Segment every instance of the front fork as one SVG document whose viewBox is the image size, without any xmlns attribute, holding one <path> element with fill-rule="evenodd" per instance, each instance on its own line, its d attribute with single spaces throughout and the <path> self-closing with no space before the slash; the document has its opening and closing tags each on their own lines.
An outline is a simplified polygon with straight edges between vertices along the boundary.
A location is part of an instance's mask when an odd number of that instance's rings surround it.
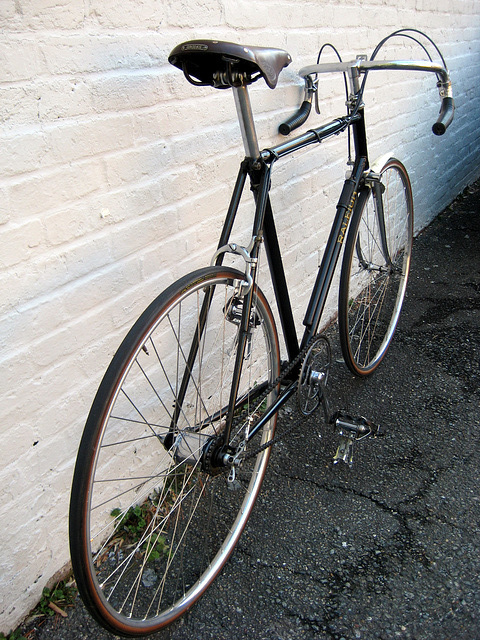
<svg viewBox="0 0 480 640">
<path fill-rule="evenodd" d="M 380 247 L 387 266 L 391 269 L 392 263 L 389 250 L 386 230 L 384 213 L 383 196 L 385 190 L 385 186 L 381 181 L 381 175 L 370 172 L 365 178 L 365 183 L 372 191 L 374 202 L 375 213 L 379 230 L 380 242 Z M 358 245 L 359 240 L 357 238 L 357 254 L 361 263 L 364 267 L 369 265 L 365 265 L 362 256 L 361 249 Z"/>
</svg>

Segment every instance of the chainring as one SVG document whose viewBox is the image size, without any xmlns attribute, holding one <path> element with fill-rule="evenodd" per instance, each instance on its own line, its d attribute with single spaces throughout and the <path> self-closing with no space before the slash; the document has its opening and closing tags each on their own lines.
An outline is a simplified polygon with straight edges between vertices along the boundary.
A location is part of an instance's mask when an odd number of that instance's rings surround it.
<svg viewBox="0 0 480 640">
<path fill-rule="evenodd" d="M 322 401 L 325 405 L 326 399 L 325 391 L 332 362 L 332 352 L 329 340 L 324 335 L 319 335 L 313 339 L 305 355 L 300 372 L 297 389 L 297 402 L 299 410 L 304 416 L 311 415 L 317 408 Z"/>
</svg>

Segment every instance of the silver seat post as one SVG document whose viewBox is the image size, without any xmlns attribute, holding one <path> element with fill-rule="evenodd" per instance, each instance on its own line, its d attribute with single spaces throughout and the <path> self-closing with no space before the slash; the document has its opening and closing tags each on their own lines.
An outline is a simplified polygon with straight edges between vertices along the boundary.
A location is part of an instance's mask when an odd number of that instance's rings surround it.
<svg viewBox="0 0 480 640">
<path fill-rule="evenodd" d="M 233 87 L 234 98 L 243 141 L 246 155 L 247 157 L 255 159 L 259 157 L 259 149 L 258 142 L 248 90 L 246 85 L 242 85 Z"/>
</svg>

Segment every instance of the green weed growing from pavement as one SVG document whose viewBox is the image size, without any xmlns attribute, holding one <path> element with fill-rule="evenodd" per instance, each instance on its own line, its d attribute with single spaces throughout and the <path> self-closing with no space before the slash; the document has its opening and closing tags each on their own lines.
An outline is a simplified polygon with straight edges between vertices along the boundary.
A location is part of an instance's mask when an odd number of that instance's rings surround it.
<svg viewBox="0 0 480 640">
<path fill-rule="evenodd" d="M 25 636 L 21 634 L 20 630 L 16 629 L 18 630 L 12 631 L 6 636 L 1 632 L 0 633 L 0 640 L 28 640 Z"/>
</svg>

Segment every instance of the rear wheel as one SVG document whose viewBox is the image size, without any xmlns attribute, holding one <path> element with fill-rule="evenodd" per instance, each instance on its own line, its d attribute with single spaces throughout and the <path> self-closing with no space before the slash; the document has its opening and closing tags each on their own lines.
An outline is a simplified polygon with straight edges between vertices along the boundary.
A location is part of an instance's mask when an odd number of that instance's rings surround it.
<svg viewBox="0 0 480 640">
<path fill-rule="evenodd" d="M 345 248 L 340 281 L 339 300 L 339 326 L 341 346 L 345 362 L 351 371 L 360 376 L 368 375 L 378 367 L 388 348 L 396 328 L 405 294 L 410 264 L 413 233 L 413 206 L 410 182 L 405 168 L 398 160 L 390 159 L 381 170 L 379 182 L 361 192 L 354 210 Z"/>
<path fill-rule="evenodd" d="M 237 289 L 243 275 L 233 269 L 214 267 L 195 272 L 173 284 L 150 305 L 128 334 L 113 359 L 98 390 L 87 421 L 76 464 L 70 507 L 70 539 L 72 562 L 80 594 L 92 615 L 107 629 L 121 635 L 139 636 L 158 631 L 187 610 L 213 581 L 234 548 L 250 514 L 265 474 L 270 448 L 242 461 L 236 470 L 235 482 L 227 482 L 230 469 L 221 465 L 216 457 L 224 430 L 238 340 L 238 322 L 243 303 Z M 234 422 L 228 445 L 232 454 L 247 446 L 247 453 L 273 437 L 275 418 L 269 421 L 258 436 L 245 445 L 249 424 L 263 413 L 268 401 L 258 402 L 267 391 L 269 402 L 276 392 L 267 388 L 279 375 L 279 346 L 272 313 L 260 289 L 255 290 Z"/>
</svg>

